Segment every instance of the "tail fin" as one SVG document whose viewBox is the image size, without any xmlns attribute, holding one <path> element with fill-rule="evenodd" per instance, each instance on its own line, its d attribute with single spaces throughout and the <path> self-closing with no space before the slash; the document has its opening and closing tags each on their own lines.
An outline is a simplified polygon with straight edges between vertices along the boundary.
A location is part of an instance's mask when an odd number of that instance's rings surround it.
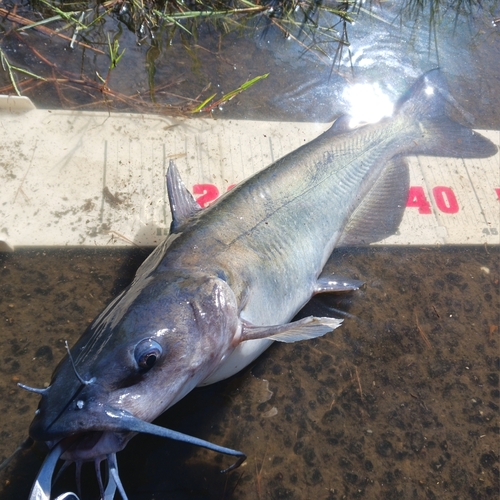
<svg viewBox="0 0 500 500">
<path fill-rule="evenodd" d="M 447 82 L 439 69 L 434 69 L 422 75 L 399 101 L 396 106 L 397 113 L 404 115 L 410 120 L 418 123 L 421 133 L 421 137 L 416 139 L 415 145 L 411 149 L 411 154 L 420 154 L 468 158 L 485 158 L 495 155 L 499 148 L 490 141 L 471 129 L 462 125 L 451 119 L 446 115 L 446 103 L 450 104 L 456 108 L 460 108 L 449 92 Z"/>
</svg>

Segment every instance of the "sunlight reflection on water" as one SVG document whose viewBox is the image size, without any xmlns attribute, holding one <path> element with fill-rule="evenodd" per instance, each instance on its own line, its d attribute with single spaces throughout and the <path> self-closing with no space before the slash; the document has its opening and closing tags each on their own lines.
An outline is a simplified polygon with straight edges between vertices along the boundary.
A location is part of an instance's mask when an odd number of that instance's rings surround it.
<svg viewBox="0 0 500 500">
<path fill-rule="evenodd" d="M 343 94 L 343 99 L 345 100 L 350 118 L 349 126 L 353 128 L 363 123 L 376 123 L 385 117 L 390 117 L 394 109 L 394 104 L 389 96 L 381 89 L 378 83 L 369 84 L 367 83 L 358 83 L 345 88 Z"/>
</svg>

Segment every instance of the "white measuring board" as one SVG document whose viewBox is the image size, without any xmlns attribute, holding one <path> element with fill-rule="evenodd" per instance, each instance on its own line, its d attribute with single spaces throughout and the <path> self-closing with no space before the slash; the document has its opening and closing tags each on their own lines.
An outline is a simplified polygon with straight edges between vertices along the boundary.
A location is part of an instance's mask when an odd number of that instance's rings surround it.
<svg viewBox="0 0 500 500">
<path fill-rule="evenodd" d="M 20 246 L 156 246 L 168 232 L 170 217 L 165 185 L 165 173 L 170 159 L 175 160 L 184 181 L 203 207 L 232 186 L 323 132 L 330 124 L 270 122 L 200 118 L 183 119 L 156 115 L 35 109 L 29 99 L 0 96 L 0 128 L 2 136 L 0 151 L 0 249 L 7 250 Z M 498 154 L 493 158 L 468 160 L 430 157 L 410 157 L 411 188 L 403 220 L 398 233 L 379 243 L 396 245 L 475 244 L 500 244 L 500 158 Z M 498 145 L 500 141 L 500 131 L 479 131 Z"/>
</svg>

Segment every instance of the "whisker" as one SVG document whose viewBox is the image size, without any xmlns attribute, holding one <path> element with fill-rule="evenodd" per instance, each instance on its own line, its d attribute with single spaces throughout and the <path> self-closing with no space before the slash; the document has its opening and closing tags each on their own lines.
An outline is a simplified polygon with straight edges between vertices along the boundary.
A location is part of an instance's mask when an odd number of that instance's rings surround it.
<svg viewBox="0 0 500 500">
<path fill-rule="evenodd" d="M 87 381 L 87 380 L 83 379 L 77 371 L 76 369 L 76 365 L 75 364 L 67 341 L 65 341 L 65 347 L 67 351 L 68 356 L 72 366 L 75 374 L 79 381 L 84 385 L 89 385 L 95 382 L 95 377 L 94 377 Z"/>
<path fill-rule="evenodd" d="M 2 462 L 0 464 L 0 471 L 4 470 L 9 464 L 16 455 L 21 451 L 29 448 L 33 445 L 34 441 L 31 437 L 28 437 L 17 447 L 13 453 Z"/>
<path fill-rule="evenodd" d="M 126 494 L 118 474 L 118 468 L 116 460 L 116 453 L 111 454 L 107 455 L 108 465 L 108 469 L 110 477 L 109 479 L 107 490 L 112 479 L 114 483 L 114 487 L 113 494 L 109 497 L 105 496 L 104 500 L 112 500 L 114 495 L 114 491 L 115 491 L 117 487 L 123 500 L 129 500 Z"/>
<path fill-rule="evenodd" d="M 73 462 L 68 460 L 65 460 L 63 464 L 60 469 L 59 469 L 52 482 L 55 483 L 58 481 L 62 474 Z"/>
<path fill-rule="evenodd" d="M 77 461 L 75 462 L 76 468 L 76 473 L 75 473 L 77 488 L 78 496 L 82 498 L 82 488 L 81 477 L 82 465 L 82 461 Z"/>
<path fill-rule="evenodd" d="M 60 456 L 65 451 L 60 441 L 56 446 L 55 445 L 45 459 L 32 488 L 29 499 L 32 500 L 50 500 L 52 479 L 57 462 Z"/>
<path fill-rule="evenodd" d="M 34 388 L 21 383 L 16 384 L 21 388 L 27 391 L 39 394 L 39 395 L 43 396 L 47 394 L 49 389 L 48 387 L 43 389 L 38 388 Z"/>
<path fill-rule="evenodd" d="M 101 467 L 102 459 L 99 458 L 94 461 L 95 469 L 96 474 L 100 493 L 101 500 L 105 498 L 105 493 L 102 478 Z"/>
</svg>

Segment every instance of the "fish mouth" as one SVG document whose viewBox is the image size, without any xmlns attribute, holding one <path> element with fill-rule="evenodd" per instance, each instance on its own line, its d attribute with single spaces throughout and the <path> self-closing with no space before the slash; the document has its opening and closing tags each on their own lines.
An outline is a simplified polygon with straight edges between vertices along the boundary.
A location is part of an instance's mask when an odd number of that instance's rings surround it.
<svg viewBox="0 0 500 500">
<path fill-rule="evenodd" d="M 117 489 L 123 500 L 128 500 L 119 476 L 116 458 L 116 453 L 122 450 L 133 436 L 138 433 L 145 433 L 185 442 L 221 453 L 238 457 L 237 461 L 222 472 L 226 472 L 237 468 L 246 459 L 246 455 L 239 451 L 223 447 L 198 438 L 190 436 L 141 420 L 125 410 L 118 410 L 108 406 L 100 416 L 101 426 L 100 430 L 95 428 L 69 435 L 58 440 L 46 441 L 50 450 L 38 474 L 31 491 L 30 500 L 50 500 L 51 496 L 52 481 L 58 460 L 62 459 L 66 461 L 65 465 L 73 462 L 77 463 L 77 483 L 81 464 L 90 461 L 94 461 L 101 499 L 112 499 Z M 101 476 L 101 464 L 104 460 L 106 465 L 108 480 L 105 486 Z M 57 499 L 68 498 L 79 498 L 76 494 L 68 492 Z M 76 485 L 80 494 L 80 484 Z"/>
<path fill-rule="evenodd" d="M 110 454 L 115 453 L 122 450 L 133 436 L 128 433 L 104 431 L 92 431 L 85 433 L 63 438 L 60 442 L 64 450 L 60 456 L 61 459 L 71 462 L 81 462 L 103 460 Z"/>
</svg>

